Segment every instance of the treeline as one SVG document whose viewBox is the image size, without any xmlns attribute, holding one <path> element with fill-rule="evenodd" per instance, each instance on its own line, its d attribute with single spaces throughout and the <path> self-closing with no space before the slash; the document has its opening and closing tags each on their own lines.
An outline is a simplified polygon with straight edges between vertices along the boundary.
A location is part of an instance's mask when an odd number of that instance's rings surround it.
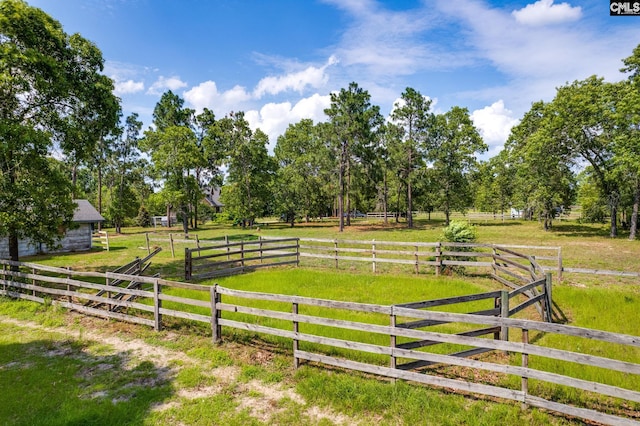
<svg viewBox="0 0 640 426">
<path fill-rule="evenodd" d="M 354 82 L 332 95 L 325 122 L 302 121 L 292 124 L 278 139 L 272 154 L 268 151 L 268 136 L 259 129 L 252 131 L 242 112 L 231 112 L 220 119 L 207 109 L 199 113 L 184 106 L 184 100 L 172 92 L 164 93 L 154 109 L 152 126 L 144 131 L 136 113 L 123 119 L 113 81 L 102 74 L 104 63 L 100 49 L 78 34 L 68 35 L 54 18 L 20 0 L 0 0 L 0 238 L 8 238 L 11 258 L 18 261 L 18 239 L 27 238 L 53 246 L 63 231 L 71 225 L 75 198 L 89 198 L 118 231 L 127 223 L 149 224 L 151 215 L 180 216 L 185 232 L 212 213 L 202 202 L 204 188 L 221 187 L 225 217 L 247 227 L 259 217 L 273 214 L 291 223 L 319 216 L 338 215 L 342 231 L 354 211 L 405 211 L 408 227 L 413 227 L 412 212 L 441 210 L 446 214 L 471 208 L 500 213 L 512 207 L 526 212 L 528 218 L 542 220 L 547 230 L 556 214 L 579 200 L 586 220 L 599 221 L 610 218 L 612 237 L 617 235 L 620 220 L 629 226 L 631 239 L 636 238 L 640 188 L 640 45 L 623 62 L 627 79 L 611 84 L 596 76 L 560 87 L 552 102 L 535 102 L 512 132 L 503 152 L 483 163 L 477 157 L 488 149 L 465 108 L 455 107 L 440 115 L 433 112 L 429 98 L 412 88 L 405 89 L 388 118 L 381 115 L 379 107 L 371 104 L 369 93 Z"/>
<path fill-rule="evenodd" d="M 152 126 L 143 133 L 136 114 L 127 117 L 123 126 L 102 139 L 98 147 L 102 161 L 79 169 L 80 179 L 75 182 L 77 194 L 94 199 L 118 231 L 126 221 L 135 218 L 143 225 L 148 214 L 170 216 L 173 210 L 180 219 L 186 232 L 211 211 L 202 205 L 203 189 L 221 185 L 221 197 L 226 217 L 243 226 L 252 225 L 256 218 L 268 215 L 281 217 L 293 226 L 296 221 L 323 216 L 339 216 L 341 229 L 350 222 L 349 211 L 406 211 L 408 227 L 413 227 L 413 210 L 444 210 L 448 221 L 450 212 L 465 209 L 473 202 L 473 176 L 480 167 L 476 157 L 487 149 L 465 108 L 455 107 L 443 114 L 433 114 L 430 100 L 414 89 L 407 88 L 387 119 L 370 102 L 370 95 L 355 82 L 331 96 L 331 105 L 325 111 L 328 120 L 318 123 L 305 119 L 291 125 L 278 139 L 272 154 L 268 152 L 268 137 L 260 129 L 252 131 L 242 112 L 233 112 L 219 119 L 208 109 L 199 114 L 184 106 L 184 100 L 170 91 L 164 93 L 154 109 Z"/>
</svg>

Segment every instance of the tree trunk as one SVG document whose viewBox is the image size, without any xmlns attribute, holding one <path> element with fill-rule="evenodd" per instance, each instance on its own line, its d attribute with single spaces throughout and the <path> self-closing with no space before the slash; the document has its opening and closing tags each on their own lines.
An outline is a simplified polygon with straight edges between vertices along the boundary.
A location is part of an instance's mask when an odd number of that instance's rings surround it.
<svg viewBox="0 0 640 426">
<path fill-rule="evenodd" d="M 9 253 L 10 260 L 15 261 L 19 261 L 19 242 L 18 238 L 16 234 L 12 232 L 8 237 Z M 12 266 L 12 270 L 16 270 L 13 268 Z"/>
<path fill-rule="evenodd" d="M 387 173 L 386 168 L 384 173 L 383 180 L 384 180 L 383 187 L 383 200 L 384 220 L 384 224 L 388 226 L 388 220 L 387 216 L 388 206 L 387 207 L 388 200 L 388 196 L 387 177 Z"/>
<path fill-rule="evenodd" d="M 167 223 L 167 227 L 170 228 L 171 226 L 171 205 L 169 204 L 168 203 L 166 207 Z"/>
<path fill-rule="evenodd" d="M 344 232 L 344 205 L 345 183 L 345 159 L 346 155 L 345 153 L 346 149 L 346 145 L 343 141 L 342 147 L 340 167 L 339 174 L 339 191 L 338 204 L 339 226 L 339 232 Z"/>
<path fill-rule="evenodd" d="M 617 214 L 618 210 L 617 209 L 617 205 L 612 205 L 611 210 L 611 226 L 610 237 L 613 238 L 617 237 L 618 234 L 617 229 Z"/>
<path fill-rule="evenodd" d="M 413 228 L 412 206 L 412 190 L 410 177 L 407 181 L 407 220 L 408 228 Z"/>
<path fill-rule="evenodd" d="M 98 163 L 98 211 L 101 216 L 102 214 L 102 190 L 101 192 L 102 184 L 102 165 Z M 102 226 L 102 221 L 98 222 L 98 231 L 100 231 Z"/>
<path fill-rule="evenodd" d="M 639 208 L 640 204 L 640 180 L 637 180 L 635 189 L 634 194 L 634 198 L 631 218 L 630 219 L 630 229 L 629 240 L 635 240 L 637 235 L 638 213 Z"/>
<path fill-rule="evenodd" d="M 183 232 L 185 235 L 188 234 L 189 219 L 188 214 L 188 208 L 187 204 L 182 204 L 181 209 L 183 217 Z"/>
</svg>

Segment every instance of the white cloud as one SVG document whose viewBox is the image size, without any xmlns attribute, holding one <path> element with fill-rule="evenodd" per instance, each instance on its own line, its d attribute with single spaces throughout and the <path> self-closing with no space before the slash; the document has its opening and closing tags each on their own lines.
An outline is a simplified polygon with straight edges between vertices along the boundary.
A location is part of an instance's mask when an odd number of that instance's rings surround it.
<svg viewBox="0 0 640 426">
<path fill-rule="evenodd" d="M 573 7 L 567 3 L 554 4 L 554 0 L 540 0 L 532 4 L 528 4 L 525 8 L 513 11 L 512 14 L 519 23 L 532 26 L 538 26 L 573 21 L 580 19 L 582 15 L 582 10 L 580 6 Z"/>
<path fill-rule="evenodd" d="M 161 76 L 149 87 L 147 94 L 157 95 L 161 94 L 167 90 L 175 91 L 182 88 L 186 87 L 187 83 L 182 81 L 178 76 L 167 77 Z"/>
<path fill-rule="evenodd" d="M 217 115 L 222 116 L 233 110 L 235 111 L 242 110 L 245 102 L 251 98 L 251 97 L 242 86 L 236 86 L 229 90 L 224 92 L 219 92 L 216 83 L 213 81 L 209 80 L 191 88 L 183 94 L 185 101 L 199 112 L 203 110 L 205 107 L 215 112 Z"/>
<path fill-rule="evenodd" d="M 278 136 L 282 135 L 290 124 L 299 122 L 302 119 L 311 119 L 315 122 L 320 122 L 326 120 L 324 109 L 330 107 L 330 96 L 324 96 L 316 94 L 309 97 L 300 99 L 293 107 L 290 102 L 274 103 L 267 103 L 258 110 L 253 110 L 245 112 L 245 118 L 253 130 L 259 128 L 269 136 L 271 151 L 275 145 Z"/>
<path fill-rule="evenodd" d="M 281 76 L 271 76 L 263 78 L 258 84 L 254 91 L 254 96 L 259 99 L 265 94 L 275 95 L 288 90 L 292 90 L 301 93 L 308 86 L 318 89 L 328 82 L 328 76 L 325 71 L 328 67 L 339 62 L 335 56 L 331 56 L 325 64 L 321 67 L 309 66 L 302 71 L 294 72 Z"/>
<path fill-rule="evenodd" d="M 505 108 L 503 100 L 499 100 L 490 105 L 472 112 L 471 118 L 478 129 L 485 142 L 492 150 L 499 149 L 503 146 L 509 135 L 512 127 L 518 123 L 518 120 L 513 117 L 513 112 Z"/>
<path fill-rule="evenodd" d="M 130 79 L 126 81 L 115 81 L 115 88 L 114 93 L 117 95 L 138 93 L 144 90 L 144 82 L 140 81 L 135 81 Z"/>
</svg>

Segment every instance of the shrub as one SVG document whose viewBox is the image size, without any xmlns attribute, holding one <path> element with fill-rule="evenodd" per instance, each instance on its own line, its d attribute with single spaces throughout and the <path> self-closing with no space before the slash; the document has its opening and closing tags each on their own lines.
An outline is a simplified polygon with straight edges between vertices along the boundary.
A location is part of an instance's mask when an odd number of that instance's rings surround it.
<svg viewBox="0 0 640 426">
<path fill-rule="evenodd" d="M 474 243 L 477 239 L 477 232 L 476 227 L 473 226 L 461 221 L 451 221 L 449 226 L 448 226 L 443 229 L 442 239 L 449 242 L 470 243 Z"/>
</svg>

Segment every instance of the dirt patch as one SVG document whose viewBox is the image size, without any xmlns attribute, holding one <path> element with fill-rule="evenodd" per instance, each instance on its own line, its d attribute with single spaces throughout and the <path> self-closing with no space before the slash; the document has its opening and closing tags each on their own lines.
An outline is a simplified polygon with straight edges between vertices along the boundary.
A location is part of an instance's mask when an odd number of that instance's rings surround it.
<svg viewBox="0 0 640 426">
<path fill-rule="evenodd" d="M 177 389 L 172 399 L 153 407 L 153 411 L 158 412 L 180 407 L 183 400 L 189 400 L 212 397 L 233 386 L 236 401 L 239 410 L 246 410 L 257 420 L 268 423 L 272 417 L 287 408 L 282 402 L 286 401 L 303 406 L 302 415 L 314 422 L 326 420 L 338 425 L 358 424 L 359 420 L 316 406 L 306 406 L 305 399 L 292 389 L 278 383 L 267 384 L 254 380 L 247 383 L 238 382 L 241 370 L 238 366 L 224 366 L 211 369 L 206 373 L 216 379 L 215 385 L 192 388 Z M 100 320 L 81 316 L 74 318 L 76 325 L 80 323 L 80 327 L 47 327 L 31 321 L 21 321 L 0 315 L 0 322 L 31 329 L 61 334 L 80 341 L 93 341 L 105 345 L 100 350 L 106 355 L 118 356 L 122 367 L 131 368 L 143 362 L 150 362 L 161 372 L 160 377 L 137 380 L 130 386 L 156 386 L 160 381 L 173 378 L 183 367 L 202 365 L 202 361 L 188 356 L 184 353 L 149 344 L 139 339 L 127 336 L 125 332 L 115 332 L 111 325 L 124 329 L 116 324 L 110 324 L 108 329 L 100 327 Z M 274 353 L 260 349 L 240 350 L 239 357 L 257 364 L 267 363 L 273 359 Z M 52 347 L 45 355 L 52 357 L 69 356 L 68 339 Z M 88 377 L 97 372 L 114 368 L 114 364 L 102 363 L 83 370 L 79 374 Z M 86 396 L 90 398 L 108 398 L 108 392 L 98 391 Z M 1 368 L 15 368 L 20 364 L 16 361 L 5 364 Z M 112 399 L 112 403 L 116 404 L 127 399 L 124 395 Z M 180 338 L 170 333 L 165 337 L 170 340 Z"/>
</svg>

